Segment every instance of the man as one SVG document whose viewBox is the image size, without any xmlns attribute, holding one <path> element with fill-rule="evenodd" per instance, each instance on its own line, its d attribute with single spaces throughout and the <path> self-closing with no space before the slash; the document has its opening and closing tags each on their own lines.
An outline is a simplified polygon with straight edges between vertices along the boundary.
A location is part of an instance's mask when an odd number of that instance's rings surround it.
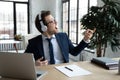
<svg viewBox="0 0 120 80">
<path fill-rule="evenodd" d="M 51 14 L 50 11 L 42 11 L 40 16 L 40 14 L 39 13 L 36 17 L 35 22 L 36 27 L 41 33 L 42 34 L 34 38 L 29 40 L 29 43 L 26 50 L 24 51 L 27 53 L 33 53 L 34 55 L 36 65 L 40 65 L 41 67 L 41 65 L 56 64 L 65 63 L 69 62 L 69 53 L 74 56 L 78 55 L 84 48 L 88 46 L 88 43 L 94 32 L 94 30 L 87 29 L 84 34 L 84 37 L 82 41 L 75 47 L 73 45 L 69 39 L 68 38 L 67 34 L 65 33 L 59 33 L 58 30 L 57 23 L 54 18 Z M 52 50 L 50 46 L 52 45 Z"/>
</svg>

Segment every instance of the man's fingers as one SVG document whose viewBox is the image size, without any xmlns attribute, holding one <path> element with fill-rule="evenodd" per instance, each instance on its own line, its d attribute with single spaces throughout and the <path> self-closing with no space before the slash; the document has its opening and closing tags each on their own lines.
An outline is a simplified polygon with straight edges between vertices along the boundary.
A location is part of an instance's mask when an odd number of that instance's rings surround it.
<svg viewBox="0 0 120 80">
<path fill-rule="evenodd" d="M 46 65 L 48 65 L 48 60 L 45 60 L 44 63 Z"/>
<path fill-rule="evenodd" d="M 93 35 L 93 30 L 89 29 L 87 29 L 86 33 L 89 33 L 87 34 L 92 33 Z"/>
<path fill-rule="evenodd" d="M 41 65 L 48 65 L 48 61 L 46 59 L 45 61 L 41 61 L 40 64 Z"/>
<path fill-rule="evenodd" d="M 35 65 L 38 66 L 48 65 L 48 61 L 47 60 L 43 61 L 38 60 L 38 61 L 35 62 Z"/>
<path fill-rule="evenodd" d="M 96 28 L 92 29 L 94 30 L 88 29 L 87 28 L 87 33 L 92 33 L 93 34 L 96 30 Z"/>
<path fill-rule="evenodd" d="M 44 60 L 43 59 L 43 57 L 39 58 L 40 61 Z"/>
<path fill-rule="evenodd" d="M 96 30 L 96 29 L 95 27 L 93 30 L 93 34 Z"/>
</svg>

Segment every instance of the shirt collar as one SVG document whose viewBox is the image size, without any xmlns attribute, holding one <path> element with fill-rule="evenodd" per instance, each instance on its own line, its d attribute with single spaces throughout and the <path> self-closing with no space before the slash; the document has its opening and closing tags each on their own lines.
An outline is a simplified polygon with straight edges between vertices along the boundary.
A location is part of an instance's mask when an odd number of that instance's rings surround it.
<svg viewBox="0 0 120 80">
<path fill-rule="evenodd" d="M 46 37 L 46 36 L 42 34 L 42 35 L 43 40 L 45 40 L 49 37 Z M 53 36 L 50 38 L 55 39 L 56 38 L 55 35 L 51 35 Z"/>
</svg>

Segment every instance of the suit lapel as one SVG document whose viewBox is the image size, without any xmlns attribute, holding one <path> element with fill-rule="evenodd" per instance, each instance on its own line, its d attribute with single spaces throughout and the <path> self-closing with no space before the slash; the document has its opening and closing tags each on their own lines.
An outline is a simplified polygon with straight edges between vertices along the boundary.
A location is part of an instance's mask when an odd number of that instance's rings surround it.
<svg viewBox="0 0 120 80">
<path fill-rule="evenodd" d="M 64 47 L 63 43 L 61 42 L 63 41 L 62 38 L 63 40 L 62 36 L 59 36 L 59 34 L 54 35 L 56 36 L 56 39 L 60 48 L 65 62 L 66 62 L 66 57 L 65 59 L 66 55 L 65 57 L 65 51 L 63 47 Z"/>
<path fill-rule="evenodd" d="M 63 53 L 63 47 L 62 49 L 63 46 L 61 42 L 62 40 L 63 39 L 58 36 L 60 35 L 55 35 L 56 37 L 56 39 L 60 48 L 62 51 Z"/>
</svg>

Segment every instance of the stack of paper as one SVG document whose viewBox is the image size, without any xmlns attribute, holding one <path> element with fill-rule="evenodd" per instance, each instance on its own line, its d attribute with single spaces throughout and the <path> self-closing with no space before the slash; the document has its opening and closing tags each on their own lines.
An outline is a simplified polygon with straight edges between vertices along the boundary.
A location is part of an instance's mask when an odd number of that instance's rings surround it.
<svg viewBox="0 0 120 80">
<path fill-rule="evenodd" d="M 80 66 L 74 65 L 66 65 L 64 66 L 55 66 L 56 70 L 57 69 L 69 77 L 77 76 L 84 75 L 88 75 L 92 73 L 84 69 L 79 67 Z"/>
</svg>

